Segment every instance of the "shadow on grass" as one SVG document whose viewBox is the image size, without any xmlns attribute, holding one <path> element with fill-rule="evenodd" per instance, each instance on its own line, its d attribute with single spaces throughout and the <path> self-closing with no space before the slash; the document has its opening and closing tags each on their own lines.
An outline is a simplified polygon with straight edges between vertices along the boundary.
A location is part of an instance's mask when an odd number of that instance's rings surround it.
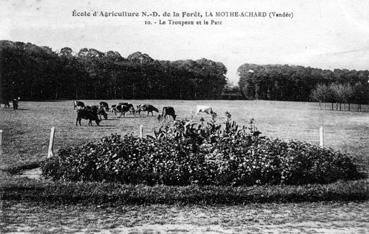
<svg viewBox="0 0 369 234">
<path fill-rule="evenodd" d="M 125 116 L 119 117 L 118 115 L 117 119 L 119 120 L 120 119 L 138 119 L 141 117 L 137 116 Z"/>
<path fill-rule="evenodd" d="M 95 125 L 97 124 L 91 125 L 91 126 L 87 124 L 85 125 L 81 124 L 83 125 L 77 125 L 74 127 L 83 129 L 88 128 L 94 128 L 104 126 L 102 125 Z"/>
<path fill-rule="evenodd" d="M 22 164 L 20 164 L 15 166 L 3 168 L 1 170 L 8 173 L 12 175 L 18 174 L 25 170 L 29 170 L 33 169 L 38 168 L 41 166 L 42 161 L 37 161 L 33 162 L 29 162 Z"/>
<path fill-rule="evenodd" d="M 2 110 L 7 111 L 25 111 L 30 109 L 23 108 L 19 108 L 15 110 L 12 108 L 0 108 L 1 112 Z"/>
<path fill-rule="evenodd" d="M 76 203 L 117 205 L 134 204 L 181 204 L 185 205 L 194 204 L 201 204 L 205 205 L 218 204 L 227 204 L 231 205 L 253 203 L 264 203 L 275 202 L 279 203 L 294 202 L 343 201 L 367 201 L 369 198 L 369 180 L 341 181 L 330 184 L 312 184 L 297 186 L 292 186 L 270 185 L 246 187 L 218 186 L 200 186 L 196 185 L 182 186 L 171 186 L 159 185 L 153 186 L 141 185 L 128 185 L 113 183 L 91 182 L 69 182 L 45 180 L 41 181 L 25 178 L 10 178 L 0 182 L 0 188 L 3 192 L 3 200 L 9 200 L 36 201 L 40 202 L 63 203 Z"/>
<path fill-rule="evenodd" d="M 117 128 L 117 126 L 116 125 L 106 124 L 108 125 L 102 124 L 99 126 L 97 127 L 104 128 Z"/>
</svg>

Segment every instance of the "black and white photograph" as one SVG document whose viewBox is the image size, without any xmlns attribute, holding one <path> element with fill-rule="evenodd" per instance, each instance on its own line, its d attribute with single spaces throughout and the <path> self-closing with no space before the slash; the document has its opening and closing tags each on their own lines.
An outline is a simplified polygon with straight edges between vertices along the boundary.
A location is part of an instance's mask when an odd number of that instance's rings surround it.
<svg viewBox="0 0 369 234">
<path fill-rule="evenodd" d="M 351 0 L 116 0 L 1 0 L 0 8 L 0 233 L 129 233 L 134 234 L 193 233 L 369 233 L 369 1 Z"/>
</svg>

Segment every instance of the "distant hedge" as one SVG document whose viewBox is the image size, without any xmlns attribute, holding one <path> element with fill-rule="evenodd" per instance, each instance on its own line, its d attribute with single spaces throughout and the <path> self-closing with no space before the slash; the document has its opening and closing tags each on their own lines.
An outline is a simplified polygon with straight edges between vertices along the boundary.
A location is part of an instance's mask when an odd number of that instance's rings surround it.
<svg viewBox="0 0 369 234">
<path fill-rule="evenodd" d="M 310 95 L 317 85 L 346 84 L 363 86 L 366 90 L 368 87 L 368 80 L 369 70 L 356 70 L 338 69 L 330 70 L 300 66 L 284 65 L 265 65 L 247 64 L 247 63 L 240 66 L 237 71 L 240 77 L 238 84 L 242 95 L 247 99 L 283 100 L 288 101 L 310 101 Z M 355 103 L 368 104 L 369 99 L 365 93 L 361 94 L 357 93 Z"/>
<path fill-rule="evenodd" d="M 337 151 L 327 148 L 322 148 L 305 142 L 293 141 L 284 141 L 261 136 L 251 121 L 249 126 L 240 126 L 230 119 L 230 114 L 228 113 L 228 118 L 225 123 L 219 124 L 214 120 L 207 122 L 196 123 L 184 120 L 174 122 L 164 126 L 155 133 L 155 137 L 138 138 L 132 135 L 119 136 L 113 135 L 75 147 L 67 147 L 59 150 L 58 155 L 45 161 L 42 165 L 43 175 L 55 180 L 70 181 L 90 181 L 119 182 L 125 184 L 142 184 L 153 185 L 157 184 L 172 185 L 229 185 L 233 186 L 271 184 L 289 184 L 329 183 L 339 180 L 347 180 L 360 178 L 356 167 L 349 156 Z"/>
</svg>

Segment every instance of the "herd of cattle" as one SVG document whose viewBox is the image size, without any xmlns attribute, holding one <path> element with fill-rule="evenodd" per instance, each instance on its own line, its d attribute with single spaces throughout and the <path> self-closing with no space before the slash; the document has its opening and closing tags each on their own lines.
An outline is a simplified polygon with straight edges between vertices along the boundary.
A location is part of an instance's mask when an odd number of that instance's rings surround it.
<svg viewBox="0 0 369 234">
<path fill-rule="evenodd" d="M 19 96 L 18 98 L 10 99 L 1 99 L 0 105 L 3 104 L 4 104 L 5 109 L 6 108 L 10 108 L 10 103 L 11 101 L 13 105 L 13 109 L 16 110 L 18 109 L 18 105 L 20 98 Z"/>
<path fill-rule="evenodd" d="M 77 113 L 76 125 L 81 125 L 81 120 L 84 119 L 89 120 L 89 125 L 92 125 L 92 121 L 95 121 L 98 126 L 103 118 L 106 119 L 108 118 L 108 112 L 112 112 L 119 117 L 126 116 L 126 112 L 136 116 L 136 114 L 141 115 L 141 112 L 147 112 L 147 115 L 151 114 L 153 116 L 155 112 L 159 113 L 159 110 L 151 104 L 141 104 L 136 106 L 136 109 L 133 104 L 127 103 L 119 103 L 110 107 L 108 103 L 103 101 L 98 104 L 100 105 L 93 105 L 89 106 L 80 101 L 73 101 L 74 107 Z M 176 116 L 174 108 L 169 106 L 167 106 L 162 108 L 162 113 L 158 115 L 158 120 L 161 120 L 170 116 L 175 120 Z"/>
<path fill-rule="evenodd" d="M 170 106 L 166 106 L 162 108 L 161 114 L 157 108 L 150 104 L 138 104 L 135 109 L 133 104 L 124 102 L 113 105 L 109 107 L 109 103 L 102 101 L 97 105 L 86 105 L 81 101 L 73 101 L 74 108 L 77 112 L 76 125 L 81 125 L 81 120 L 84 119 L 89 120 L 88 125 L 92 125 L 92 121 L 95 121 L 97 125 L 104 119 L 108 119 L 108 113 L 110 112 L 115 114 L 118 118 L 124 116 L 124 118 L 128 112 L 136 117 L 137 113 L 140 117 L 141 112 L 147 112 L 147 116 L 151 115 L 152 117 L 156 111 L 158 114 L 157 119 L 160 121 L 169 117 L 171 117 L 175 121 L 177 116 L 174 108 Z M 195 110 L 196 114 L 201 113 L 205 113 L 211 115 L 216 115 L 211 106 L 197 105 Z M 12 102 L 14 110 L 18 109 L 18 104 L 20 97 L 9 100 L 1 99 L 0 104 L 4 104 L 4 107 L 10 108 L 10 102 Z"/>
<path fill-rule="evenodd" d="M 157 108 L 150 104 L 138 104 L 135 109 L 134 104 L 128 103 L 119 103 L 110 107 L 108 103 L 103 101 L 100 102 L 99 105 L 86 105 L 81 101 L 73 101 L 74 108 L 77 113 L 76 126 L 79 124 L 81 127 L 81 120 L 84 119 L 89 120 L 88 125 L 92 125 L 92 121 L 95 121 L 98 126 L 104 117 L 105 121 L 108 117 L 108 112 L 114 113 L 118 117 L 126 116 L 126 112 L 136 116 L 136 114 L 141 115 L 141 112 L 147 112 L 147 116 L 151 115 L 153 116 L 155 112 L 159 113 L 157 117 L 159 121 L 171 117 L 174 121 L 176 118 L 176 114 L 174 108 L 170 106 L 166 106 L 162 108 L 161 114 Z M 214 115 L 215 113 L 210 106 L 204 106 L 196 105 L 196 114 L 202 112 L 208 114 Z"/>
</svg>

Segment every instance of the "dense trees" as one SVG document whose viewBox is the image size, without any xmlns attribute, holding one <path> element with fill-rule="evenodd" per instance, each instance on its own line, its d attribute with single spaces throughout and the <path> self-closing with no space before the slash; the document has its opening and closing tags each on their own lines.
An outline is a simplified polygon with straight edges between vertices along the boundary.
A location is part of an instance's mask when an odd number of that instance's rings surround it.
<svg viewBox="0 0 369 234">
<path fill-rule="evenodd" d="M 62 48 L 58 53 L 47 47 L 41 47 L 29 43 L 5 41 L 0 41 L 1 56 L 3 65 L 1 85 L 3 98 L 8 98 L 20 96 L 24 99 L 33 100 L 58 99 L 149 99 L 210 99 L 219 98 L 226 83 L 226 67 L 221 63 L 206 59 L 173 61 L 161 61 L 152 59 L 149 55 L 138 52 L 132 54 L 125 58 L 115 51 L 101 52 L 95 49 L 83 48 L 76 52 L 68 47 Z"/>
<path fill-rule="evenodd" d="M 230 84 L 228 83 L 224 88 L 222 92 L 221 98 L 224 99 L 234 100 L 237 99 L 244 99 L 242 95 L 241 94 L 239 86 L 234 86 L 236 85 Z"/>
<path fill-rule="evenodd" d="M 328 85 L 322 84 L 318 84 L 315 89 L 313 89 L 310 96 L 313 101 L 317 101 L 321 104 L 322 103 L 331 103 L 331 109 L 342 110 L 342 104 L 347 104 L 349 112 L 351 109 L 351 104 L 358 104 L 357 110 L 361 112 L 361 105 L 365 104 L 369 104 L 369 84 L 365 83 L 357 83 L 353 85 L 346 83 L 344 84 L 332 83 Z M 333 107 L 335 103 L 335 108 Z"/>
<path fill-rule="evenodd" d="M 165 61 L 155 60 L 148 55 L 137 51 L 125 58 L 115 51 L 102 52 L 92 48 L 83 48 L 76 52 L 67 46 L 57 52 L 47 47 L 39 46 L 29 43 L 6 41 L 0 41 L 1 76 L 0 83 L 0 98 L 13 98 L 19 96 L 26 100 L 67 99 L 215 99 L 219 98 L 238 99 L 240 92 L 245 99 L 257 99 L 299 101 L 314 101 L 338 103 L 347 103 L 368 104 L 368 86 L 369 71 L 360 71 L 343 69 L 327 70 L 299 66 L 279 65 L 266 65 L 244 64 L 238 68 L 240 78 L 238 88 L 226 86 L 227 81 L 225 75 L 228 69 L 221 63 L 206 59 L 192 60 Z"/>
<path fill-rule="evenodd" d="M 342 88 L 345 85 L 352 87 L 356 85 L 363 85 L 368 83 L 369 73 L 367 70 L 363 71 L 349 70 L 346 69 L 325 70 L 307 67 L 283 65 L 266 65 L 244 64 L 238 68 L 238 70 L 240 77 L 239 86 L 242 94 L 245 98 L 250 99 L 286 100 L 291 101 L 310 101 L 310 94 L 318 84 L 323 85 L 316 90 L 323 94 L 324 85 L 334 84 L 338 85 L 335 90 L 338 92 L 359 92 L 359 90 L 353 89 L 350 91 L 348 87 Z M 347 96 L 351 96 L 354 98 L 359 99 L 362 101 L 357 100 L 357 103 L 368 99 L 361 94 L 359 95 L 341 93 L 340 95 L 343 99 L 339 101 L 343 103 L 347 102 Z M 324 93 L 328 96 L 323 98 L 326 100 L 330 100 L 330 93 Z"/>
</svg>

